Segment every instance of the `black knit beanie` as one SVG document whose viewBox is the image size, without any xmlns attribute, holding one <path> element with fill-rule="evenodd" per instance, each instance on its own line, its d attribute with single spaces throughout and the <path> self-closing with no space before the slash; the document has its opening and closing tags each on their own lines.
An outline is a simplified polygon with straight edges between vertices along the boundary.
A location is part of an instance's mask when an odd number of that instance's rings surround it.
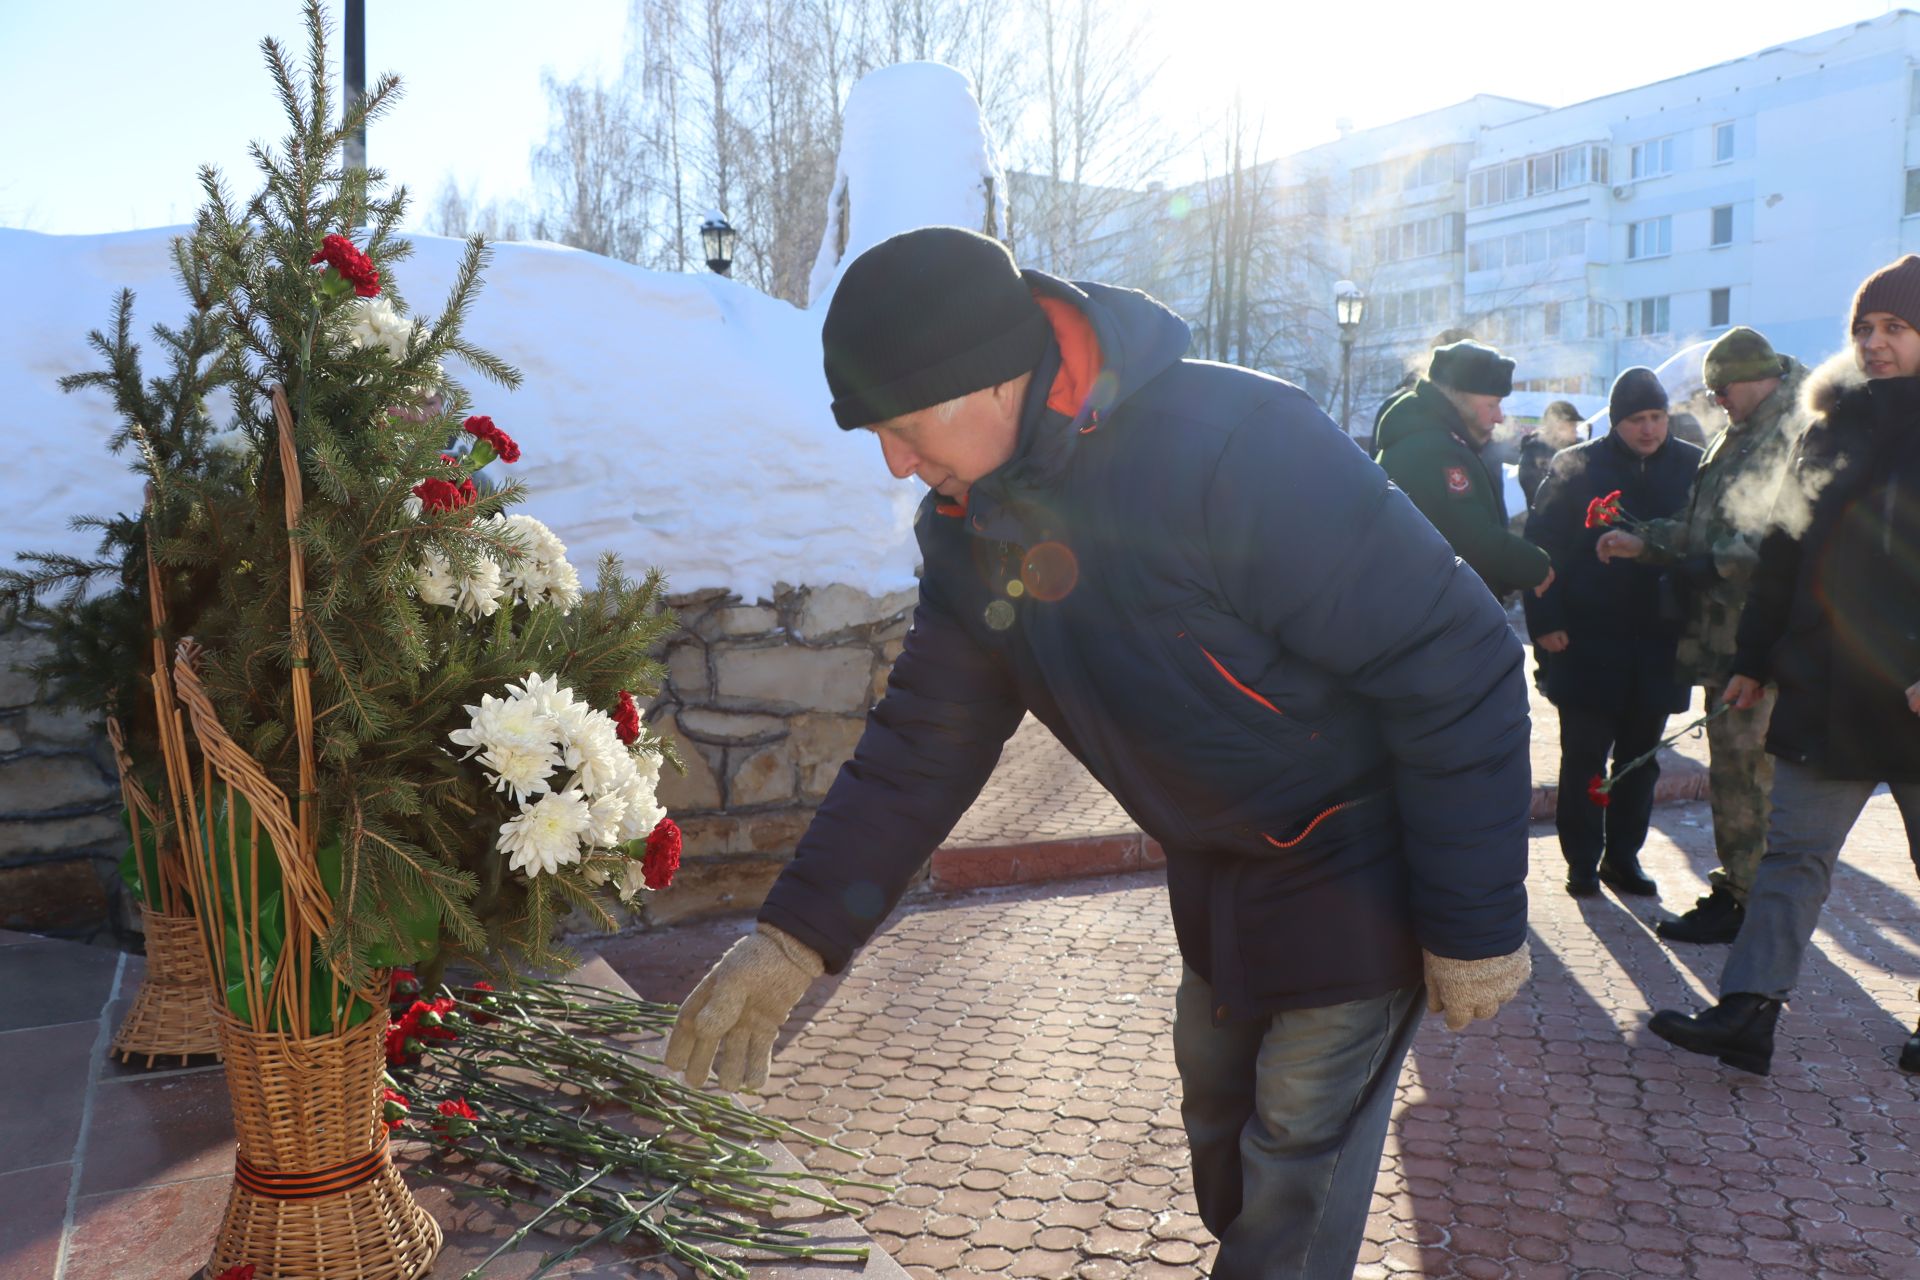
<svg viewBox="0 0 1920 1280">
<path fill-rule="evenodd" d="M 863 427 L 1002 383 L 1034 369 L 1045 353 L 1051 327 L 1004 245 L 982 234 L 956 227 L 927 227 L 898 234 L 864 251 L 848 266 L 830 302 L 822 332 L 824 364 L 835 420 L 844 430 Z"/>
<path fill-rule="evenodd" d="M 1666 390 L 1653 370 L 1644 366 L 1635 366 L 1622 371 L 1610 391 L 1609 404 L 1610 423 L 1615 427 L 1638 413 L 1653 409 L 1666 410 L 1669 406 L 1669 398 Z"/>
<path fill-rule="evenodd" d="M 1855 296 L 1848 329 L 1858 323 L 1862 315 L 1873 312 L 1886 312 L 1897 316 L 1911 327 L 1920 329 L 1920 256 L 1909 254 L 1869 276 Z"/>
<path fill-rule="evenodd" d="M 1433 350 L 1428 375 L 1430 382 L 1465 393 L 1504 397 L 1512 393 L 1512 376 L 1516 363 L 1491 347 L 1468 338 Z"/>
</svg>

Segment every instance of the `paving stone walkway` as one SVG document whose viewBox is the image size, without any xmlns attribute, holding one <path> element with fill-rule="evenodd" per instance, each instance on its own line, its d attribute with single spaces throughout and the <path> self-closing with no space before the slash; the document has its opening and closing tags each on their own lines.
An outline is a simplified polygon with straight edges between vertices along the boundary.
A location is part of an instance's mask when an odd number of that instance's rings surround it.
<svg viewBox="0 0 1920 1280">
<path fill-rule="evenodd" d="M 1431 1018 L 1421 1031 L 1402 1083 L 1358 1275 L 1571 1278 L 1678 1276 L 1709 1280 L 1920 1276 L 1920 1084 L 1893 1066 L 1894 1049 L 1912 1027 L 1920 978 L 1920 893 L 1893 803 L 1880 796 L 1854 833 L 1805 980 L 1783 1021 L 1773 1076 L 1742 1075 L 1667 1047 L 1643 1030 L 1652 1008 L 1706 1002 L 1726 949 L 1662 946 L 1649 931 L 1659 909 L 1684 910 L 1713 865 L 1707 807 L 1699 803 L 1660 809 L 1643 862 L 1662 884 L 1661 907 L 1611 897 L 1576 903 L 1559 890 L 1562 866 L 1551 827 L 1534 828 L 1531 919 L 1536 979 L 1496 1022 L 1456 1035 Z M 861 1162 L 816 1155 L 820 1168 L 856 1170 L 896 1189 L 875 1203 L 866 1225 L 917 1280 L 993 1277 L 1184 1280 L 1206 1275 L 1212 1244 L 1194 1213 L 1169 1035 L 1178 964 L 1158 873 L 1144 872 L 912 901 L 842 975 L 817 985 L 778 1048 L 771 1110 L 869 1153 Z M 604 954 L 645 996 L 677 1000 L 746 924 L 727 920 L 609 944 Z"/>
</svg>

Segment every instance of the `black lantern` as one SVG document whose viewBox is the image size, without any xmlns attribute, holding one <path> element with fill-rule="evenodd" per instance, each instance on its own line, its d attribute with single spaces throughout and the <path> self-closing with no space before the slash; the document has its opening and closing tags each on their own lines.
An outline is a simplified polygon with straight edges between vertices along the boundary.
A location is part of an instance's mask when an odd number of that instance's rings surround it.
<svg viewBox="0 0 1920 1280">
<path fill-rule="evenodd" d="M 733 260 L 737 232 L 720 212 L 715 211 L 701 224 L 700 233 L 707 264 L 712 271 L 723 276 L 729 276 Z"/>
<path fill-rule="evenodd" d="M 1350 280 L 1341 280 L 1334 285 L 1335 315 L 1342 347 L 1341 386 L 1341 427 L 1350 433 L 1351 363 L 1353 344 L 1363 318 L 1366 298 L 1363 291 Z"/>
</svg>

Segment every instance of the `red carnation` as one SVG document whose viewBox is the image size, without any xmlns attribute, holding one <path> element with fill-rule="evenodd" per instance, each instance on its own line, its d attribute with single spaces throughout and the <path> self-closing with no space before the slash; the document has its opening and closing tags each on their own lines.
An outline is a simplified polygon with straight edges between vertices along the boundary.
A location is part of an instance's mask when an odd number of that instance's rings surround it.
<svg viewBox="0 0 1920 1280">
<path fill-rule="evenodd" d="M 409 968 L 398 968 L 393 970 L 390 976 L 390 988 L 389 997 L 390 1001 L 417 996 L 422 988 L 415 972 Z"/>
<path fill-rule="evenodd" d="M 510 464 L 518 461 L 521 456 L 519 446 L 509 435 L 497 427 L 489 416 L 475 415 L 467 418 L 463 425 L 466 432 L 491 445 L 495 454 L 502 462 Z"/>
<path fill-rule="evenodd" d="M 483 993 L 470 1002 L 484 1007 L 492 1004 L 491 997 L 495 989 L 491 983 L 482 980 L 472 983 L 472 991 Z M 477 1009 L 469 1015 L 473 1024 L 477 1026 L 483 1026 L 495 1021 L 493 1015 Z"/>
<path fill-rule="evenodd" d="M 407 1098 L 392 1087 L 383 1088 L 382 1099 L 383 1122 L 389 1132 L 405 1124 L 408 1115 L 409 1105 Z"/>
<path fill-rule="evenodd" d="M 434 1122 L 434 1133 L 451 1143 L 475 1131 L 478 1116 L 463 1097 L 457 1100 L 442 1101 L 437 1108 L 439 1119 Z"/>
<path fill-rule="evenodd" d="M 1591 803 L 1603 808 L 1610 805 L 1610 786 L 1600 775 L 1596 774 L 1591 777 L 1587 786 L 1587 795 Z"/>
<path fill-rule="evenodd" d="M 681 831 L 672 819 L 664 817 L 647 837 L 642 865 L 645 884 L 650 890 L 660 890 L 669 887 L 680 865 L 682 845 Z"/>
<path fill-rule="evenodd" d="M 408 1059 L 424 1052 L 424 1046 L 419 1039 L 421 1031 L 416 1010 L 424 1006 L 416 1000 L 414 1007 L 397 1019 L 390 1019 L 385 1035 L 385 1052 L 388 1065 L 404 1065 Z"/>
<path fill-rule="evenodd" d="M 1606 527 L 1618 523 L 1622 518 L 1623 514 L 1620 509 L 1621 490 L 1614 490 L 1602 497 L 1591 500 L 1588 505 L 1586 516 L 1586 528 Z"/>
<path fill-rule="evenodd" d="M 256 1269 L 256 1264 L 248 1263 L 233 1266 L 215 1275 L 212 1280 L 253 1280 Z"/>
<path fill-rule="evenodd" d="M 636 703 L 628 690 L 621 690 L 612 718 L 615 725 L 617 734 L 622 743 L 631 746 L 641 735 L 641 717 Z"/>
<path fill-rule="evenodd" d="M 361 297 L 373 297 L 379 293 L 379 274 L 368 257 L 342 235 L 330 234 L 324 237 L 321 248 L 309 261 L 314 264 L 324 262 L 342 278 L 352 285 L 356 294 Z"/>
<path fill-rule="evenodd" d="M 414 487 L 411 493 L 421 501 L 424 510 L 431 512 L 456 511 L 470 504 L 477 499 L 477 489 L 470 477 L 457 485 L 443 478 L 429 477 Z"/>
</svg>

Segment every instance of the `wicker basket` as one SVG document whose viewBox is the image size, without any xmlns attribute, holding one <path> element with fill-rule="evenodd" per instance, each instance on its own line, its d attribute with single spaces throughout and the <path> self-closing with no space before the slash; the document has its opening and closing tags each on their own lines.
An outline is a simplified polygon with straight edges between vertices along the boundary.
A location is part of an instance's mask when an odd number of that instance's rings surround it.
<svg viewBox="0 0 1920 1280">
<path fill-rule="evenodd" d="M 256 1032 L 224 1014 L 219 1019 L 238 1145 L 234 1185 L 213 1251 L 209 1275 L 240 1264 L 255 1264 L 258 1280 L 408 1280 L 425 1272 L 442 1245 L 441 1227 L 416 1202 L 388 1158 L 386 1134 L 376 1103 L 384 1068 L 383 1021 L 374 1017 L 336 1036 L 297 1038 Z"/>
<path fill-rule="evenodd" d="M 378 971 L 353 987 L 318 954 L 334 913 L 316 861 L 314 727 L 304 609 L 304 557 L 299 540 L 289 537 L 291 683 L 298 750 L 298 792 L 291 798 L 226 731 L 198 674 L 199 647 L 189 638 L 179 642 L 171 682 L 179 705 L 161 724 L 164 757 L 191 819 L 182 824 L 188 876 L 208 944 L 208 961 L 227 1003 L 216 1013 L 238 1143 L 234 1184 L 207 1274 L 251 1263 L 256 1280 L 406 1280 L 425 1272 L 443 1242 L 440 1228 L 413 1198 L 389 1160 L 378 1100 L 383 1069 L 387 975 Z M 289 534 L 296 528 L 303 502 L 291 415 L 280 387 L 273 390 Z M 259 885 L 262 860 L 276 863 L 281 882 L 278 940 L 264 928 L 259 893 L 223 895 L 222 886 Z M 343 1031 L 358 1001 L 364 1019 Z M 266 948 L 278 947 L 277 963 L 262 965 Z"/>
<path fill-rule="evenodd" d="M 216 1032 L 211 978 L 197 921 L 192 915 L 178 915 L 142 908 L 148 962 L 143 982 L 111 1045 L 110 1053 L 130 1063 L 143 1055 L 149 1068 L 160 1058 L 178 1058 L 183 1065 L 193 1055 L 217 1055 L 222 1051 Z"/>
</svg>

